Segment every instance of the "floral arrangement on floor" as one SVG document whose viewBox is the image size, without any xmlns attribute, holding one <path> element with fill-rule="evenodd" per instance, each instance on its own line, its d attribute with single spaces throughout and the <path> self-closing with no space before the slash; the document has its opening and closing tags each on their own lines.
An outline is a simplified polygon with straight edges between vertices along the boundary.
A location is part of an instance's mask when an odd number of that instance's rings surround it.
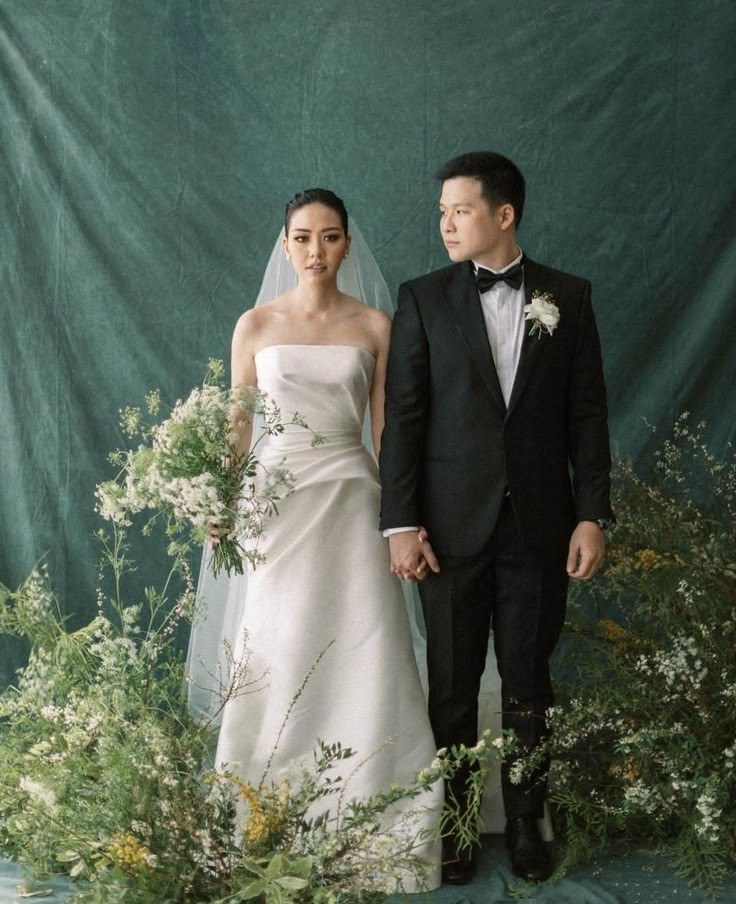
<svg viewBox="0 0 736 904">
<path fill-rule="evenodd" d="M 627 462 L 614 463 L 614 508 L 619 522 L 608 538 L 608 563 L 604 573 L 588 587 L 573 589 L 564 652 L 575 659 L 578 674 L 549 714 L 552 733 L 541 755 L 551 755 L 551 800 L 567 846 L 560 872 L 579 860 L 597 856 L 612 839 L 649 843 L 667 854 L 676 873 L 712 895 L 736 863 L 736 458 L 715 459 L 704 440 L 704 424 L 692 427 L 685 413 L 656 454 L 653 479 L 642 479 Z M 528 756 L 517 764 L 518 775 L 537 766 L 539 758 Z"/>
<path fill-rule="evenodd" d="M 343 748 L 337 739 L 317 745 L 313 763 L 276 782 L 254 787 L 211 769 L 212 724 L 195 721 L 189 712 L 184 658 L 173 639 L 178 629 L 196 617 L 197 601 L 187 556 L 217 512 L 253 540 L 261 536 L 264 520 L 290 485 L 288 477 L 255 480 L 259 465 L 253 455 L 238 461 L 226 456 L 233 421 L 230 394 L 207 382 L 158 425 L 142 428 L 138 409 L 122 412 L 131 430 L 147 439 L 135 452 L 114 454 L 122 476 L 98 490 L 98 504 L 111 529 L 98 534 L 103 553 L 96 618 L 77 631 L 68 630 L 43 565 L 37 568 L 16 592 L 0 586 L 0 632 L 20 638 L 30 644 L 29 664 L 18 672 L 16 684 L 0 694 L 0 851 L 22 863 L 38 878 L 61 872 L 83 881 L 74 889 L 74 900 L 91 904 L 133 904 L 227 902 L 346 904 L 383 900 L 399 875 L 421 881 L 427 867 L 415 852 L 426 839 L 414 838 L 410 818 L 387 831 L 394 802 L 417 799 L 428 786 L 472 765 L 470 794 L 478 805 L 489 757 L 502 755 L 507 741 L 484 737 L 475 748 L 444 751 L 406 787 L 393 786 L 366 800 L 344 800 L 342 771 L 357 752 Z M 126 600 L 131 570 L 126 541 L 132 513 L 147 508 L 153 513 L 145 529 L 162 520 L 170 537 L 170 572 L 160 591 L 148 587 L 140 599 Z M 437 832 L 447 831 L 449 823 L 471 844 L 478 836 L 478 806 L 461 818 L 446 811 Z M 254 690 L 247 670 L 235 662 L 221 701 Z M 268 430 L 283 430 L 280 413 L 263 398 L 254 403 Z M 241 477 L 246 485 L 233 507 L 233 487 Z M 212 365 L 207 380 L 218 380 L 222 370 Z M 149 414 L 160 404 L 154 394 L 149 397 Z M 250 417 L 254 404 L 240 409 Z"/>
<path fill-rule="evenodd" d="M 409 787 L 393 787 L 364 801 L 345 801 L 320 817 L 309 816 L 316 803 L 328 807 L 341 796 L 342 772 L 355 753 L 337 743 L 318 746 L 313 764 L 274 784 L 256 788 L 210 769 L 210 731 L 191 721 L 187 709 L 183 660 L 175 656 L 169 640 L 179 620 L 188 618 L 194 598 L 190 587 L 172 607 L 166 597 L 150 591 L 144 603 L 129 606 L 113 598 L 109 615 L 102 606 L 96 618 L 79 631 L 66 632 L 53 593 L 41 567 L 15 593 L 0 593 L 0 631 L 29 639 L 32 645 L 31 661 L 0 700 L 2 775 L 0 779 L 0 849 L 28 866 L 37 878 L 65 870 L 72 877 L 93 880 L 74 894 L 79 902 L 260 901 L 360 902 L 382 900 L 394 875 L 422 877 L 427 867 L 413 852 L 423 839 L 413 838 L 410 823 L 387 831 L 381 819 L 395 801 L 418 797 L 425 787 L 455 770 L 453 754 L 436 759 Z M 248 692 L 247 677 L 242 676 L 230 694 Z M 236 818 L 236 808 L 248 807 L 244 825 Z"/>
</svg>

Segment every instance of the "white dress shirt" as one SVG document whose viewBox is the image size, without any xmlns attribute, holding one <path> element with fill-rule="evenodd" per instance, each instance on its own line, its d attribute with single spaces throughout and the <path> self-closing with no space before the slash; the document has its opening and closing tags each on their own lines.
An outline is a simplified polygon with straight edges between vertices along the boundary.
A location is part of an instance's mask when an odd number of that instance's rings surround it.
<svg viewBox="0 0 736 904">
<path fill-rule="evenodd" d="M 500 281 L 480 295 L 481 304 L 490 346 L 504 401 L 508 405 L 520 356 L 524 335 L 525 316 L 524 312 L 525 298 L 523 281 L 519 289 L 512 288 L 508 283 Z M 485 267 L 493 273 L 503 273 L 521 261 L 522 252 L 504 268 L 498 271 Z M 482 265 L 473 260 L 476 271 Z"/>
<path fill-rule="evenodd" d="M 525 302 L 524 283 L 518 290 L 511 287 L 508 283 L 500 281 L 479 296 L 494 364 L 497 372 L 504 400 L 507 406 L 509 401 L 520 356 L 524 335 L 525 316 L 524 311 Z M 387 537 L 393 534 L 407 531 L 418 530 L 417 526 L 385 529 L 382 536 Z M 521 261 L 523 254 L 520 250 L 518 256 L 499 271 L 484 267 L 494 273 L 503 273 Z M 473 260 L 475 271 L 482 265 Z"/>
</svg>

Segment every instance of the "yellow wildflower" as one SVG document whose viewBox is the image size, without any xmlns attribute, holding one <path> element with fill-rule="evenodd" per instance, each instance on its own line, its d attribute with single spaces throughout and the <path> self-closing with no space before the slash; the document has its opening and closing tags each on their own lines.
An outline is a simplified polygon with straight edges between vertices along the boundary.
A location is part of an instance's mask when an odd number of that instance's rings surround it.
<svg viewBox="0 0 736 904">
<path fill-rule="evenodd" d="M 617 764 L 610 767 L 609 772 L 612 776 L 622 778 L 625 783 L 632 784 L 640 778 L 640 772 L 635 762 L 631 758 L 627 758 L 622 765 Z"/>
<path fill-rule="evenodd" d="M 600 632 L 606 640 L 615 643 L 620 643 L 623 639 L 627 637 L 628 633 L 620 624 L 610 619 L 602 619 L 598 621 Z"/>
<path fill-rule="evenodd" d="M 243 839 L 247 845 L 259 845 L 280 830 L 286 822 L 290 793 L 288 781 L 284 778 L 276 787 L 256 789 L 251 785 L 235 777 L 230 778 L 236 786 L 249 811 L 243 827 Z"/>
<path fill-rule="evenodd" d="M 111 856 L 122 869 L 135 872 L 150 866 L 152 858 L 151 853 L 147 846 L 134 836 L 126 833 L 116 833 L 112 838 L 108 851 Z"/>
<path fill-rule="evenodd" d="M 638 550 L 634 558 L 633 563 L 634 567 L 642 571 L 650 571 L 673 564 L 673 560 L 658 553 L 654 550 L 646 548 Z"/>
</svg>

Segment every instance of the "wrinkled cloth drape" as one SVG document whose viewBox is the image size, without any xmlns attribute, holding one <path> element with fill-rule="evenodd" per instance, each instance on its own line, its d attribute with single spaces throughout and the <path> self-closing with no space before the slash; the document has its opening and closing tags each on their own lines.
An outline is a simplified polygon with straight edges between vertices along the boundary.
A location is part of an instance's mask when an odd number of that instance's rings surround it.
<svg viewBox="0 0 736 904">
<path fill-rule="evenodd" d="M 401 281 L 447 263 L 437 232 L 435 168 L 461 150 L 489 147 L 512 156 L 527 177 L 528 199 L 519 241 L 533 258 L 590 278 L 604 352 L 614 445 L 637 459 L 653 442 L 642 417 L 663 428 L 684 408 L 705 419 L 716 455 L 734 435 L 734 421 L 725 404 L 736 379 L 733 228 L 736 147 L 730 111 L 736 83 L 736 5 L 718 0 L 538 4 L 536 0 L 406 4 L 315 1 L 308 8 L 230 0 L 181 0 L 173 4 L 5 0 L 0 7 L 0 304 L 0 581 L 15 587 L 44 553 L 63 608 L 78 624 L 94 615 L 96 572 L 94 485 L 112 474 L 105 455 L 124 440 L 117 429 L 118 410 L 157 386 L 171 404 L 201 380 L 209 356 L 227 357 L 233 322 L 253 303 L 285 202 L 298 190 L 320 184 L 339 192 L 358 219 L 393 292 Z M 139 567 L 130 592 L 162 580 L 163 551 L 146 540 L 132 550 Z M 19 644 L 0 640 L 0 677 L 8 681 L 25 654 Z"/>
</svg>

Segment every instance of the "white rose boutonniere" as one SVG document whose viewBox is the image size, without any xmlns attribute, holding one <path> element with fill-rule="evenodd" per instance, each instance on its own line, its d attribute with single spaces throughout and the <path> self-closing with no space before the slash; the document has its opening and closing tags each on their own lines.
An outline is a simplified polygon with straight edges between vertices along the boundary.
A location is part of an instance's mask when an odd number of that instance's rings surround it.
<svg viewBox="0 0 736 904">
<path fill-rule="evenodd" d="M 524 320 L 531 321 L 529 336 L 537 335 L 538 340 L 544 331 L 551 336 L 559 322 L 560 312 L 551 293 L 534 291 L 532 295 L 531 303 L 524 306 L 526 316 Z"/>
</svg>

